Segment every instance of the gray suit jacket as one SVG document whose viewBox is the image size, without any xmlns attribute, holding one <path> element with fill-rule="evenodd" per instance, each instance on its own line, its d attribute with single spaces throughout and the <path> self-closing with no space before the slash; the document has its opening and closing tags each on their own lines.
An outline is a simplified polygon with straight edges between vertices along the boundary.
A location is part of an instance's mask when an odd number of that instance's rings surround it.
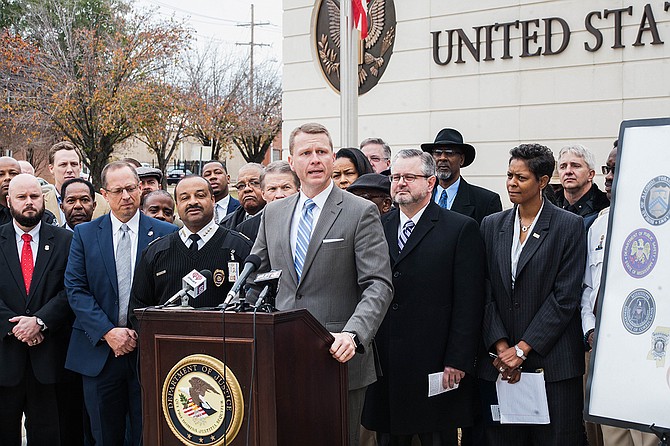
<svg viewBox="0 0 670 446">
<path fill-rule="evenodd" d="M 299 194 L 267 204 L 263 213 L 257 239 L 251 251 L 263 260 L 258 272 L 280 268 L 283 272 L 276 302 L 277 308 L 281 310 L 305 308 L 331 332 L 355 332 L 365 349 L 348 362 L 349 380 L 349 389 L 361 388 L 375 381 L 376 377 L 372 349 L 368 348 L 385 315 L 393 294 L 388 246 L 386 242 L 377 207 L 371 202 L 334 187 L 327 199 L 311 238 L 303 268 L 302 280 L 298 283 L 290 242 L 290 223 L 299 198 Z"/>
</svg>

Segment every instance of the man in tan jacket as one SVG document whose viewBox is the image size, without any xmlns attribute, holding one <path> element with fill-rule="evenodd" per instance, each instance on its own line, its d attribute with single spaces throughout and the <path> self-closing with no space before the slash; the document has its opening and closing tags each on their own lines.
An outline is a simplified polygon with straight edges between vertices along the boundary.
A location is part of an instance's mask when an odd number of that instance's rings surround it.
<svg viewBox="0 0 670 446">
<path fill-rule="evenodd" d="M 53 145 L 49 150 L 48 154 L 49 162 L 49 170 L 53 174 L 55 190 L 51 189 L 44 192 L 44 200 L 45 208 L 53 213 L 56 217 L 60 226 L 65 225 L 65 218 L 60 206 L 60 196 L 62 184 L 67 180 L 80 177 L 81 167 L 81 159 L 75 145 L 68 141 L 63 141 Z M 96 208 L 93 215 L 93 219 L 108 213 L 110 209 L 108 204 L 99 193 L 95 193 Z"/>
</svg>

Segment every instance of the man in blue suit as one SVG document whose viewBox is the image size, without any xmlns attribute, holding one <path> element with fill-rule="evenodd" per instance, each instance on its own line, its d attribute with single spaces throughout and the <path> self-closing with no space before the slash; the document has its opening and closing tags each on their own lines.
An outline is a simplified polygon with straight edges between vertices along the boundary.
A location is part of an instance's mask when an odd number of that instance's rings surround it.
<svg viewBox="0 0 670 446">
<path fill-rule="evenodd" d="M 102 195 L 110 205 L 111 213 L 90 222 L 76 225 L 65 276 L 65 284 L 70 305 L 76 316 L 65 367 L 83 375 L 84 397 L 96 446 L 123 446 L 127 429 L 133 445 L 140 445 L 142 436 L 141 392 L 137 372 L 136 332 L 128 327 L 128 305 L 134 269 L 143 249 L 153 240 L 177 230 L 176 226 L 145 216 L 139 212 L 140 194 L 139 179 L 134 168 L 125 161 L 109 163 L 102 171 Z M 131 426 L 125 426 L 128 419 Z"/>
</svg>

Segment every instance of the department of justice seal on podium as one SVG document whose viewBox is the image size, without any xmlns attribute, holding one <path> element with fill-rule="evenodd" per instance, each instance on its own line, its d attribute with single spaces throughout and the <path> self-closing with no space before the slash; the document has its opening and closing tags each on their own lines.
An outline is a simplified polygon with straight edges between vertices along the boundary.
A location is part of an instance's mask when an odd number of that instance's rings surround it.
<svg viewBox="0 0 670 446">
<path fill-rule="evenodd" d="M 221 446 L 230 444 L 238 433 L 242 423 L 244 411 L 244 404 L 241 388 L 233 372 L 219 360 L 207 355 L 196 354 L 184 358 L 171 369 L 164 381 L 162 391 L 162 402 L 163 412 L 168 425 L 175 436 L 185 445 L 200 445 Z"/>
</svg>

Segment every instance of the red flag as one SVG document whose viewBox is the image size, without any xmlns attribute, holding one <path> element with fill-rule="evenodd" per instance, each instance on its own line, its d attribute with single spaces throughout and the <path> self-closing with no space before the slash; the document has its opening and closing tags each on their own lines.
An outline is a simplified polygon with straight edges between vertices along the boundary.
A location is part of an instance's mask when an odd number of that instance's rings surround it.
<svg viewBox="0 0 670 446">
<path fill-rule="evenodd" d="M 354 27 L 360 31 L 361 40 L 364 40 L 367 36 L 368 32 L 367 25 L 367 6 L 368 0 L 352 0 L 352 4 L 353 20 Z"/>
</svg>

